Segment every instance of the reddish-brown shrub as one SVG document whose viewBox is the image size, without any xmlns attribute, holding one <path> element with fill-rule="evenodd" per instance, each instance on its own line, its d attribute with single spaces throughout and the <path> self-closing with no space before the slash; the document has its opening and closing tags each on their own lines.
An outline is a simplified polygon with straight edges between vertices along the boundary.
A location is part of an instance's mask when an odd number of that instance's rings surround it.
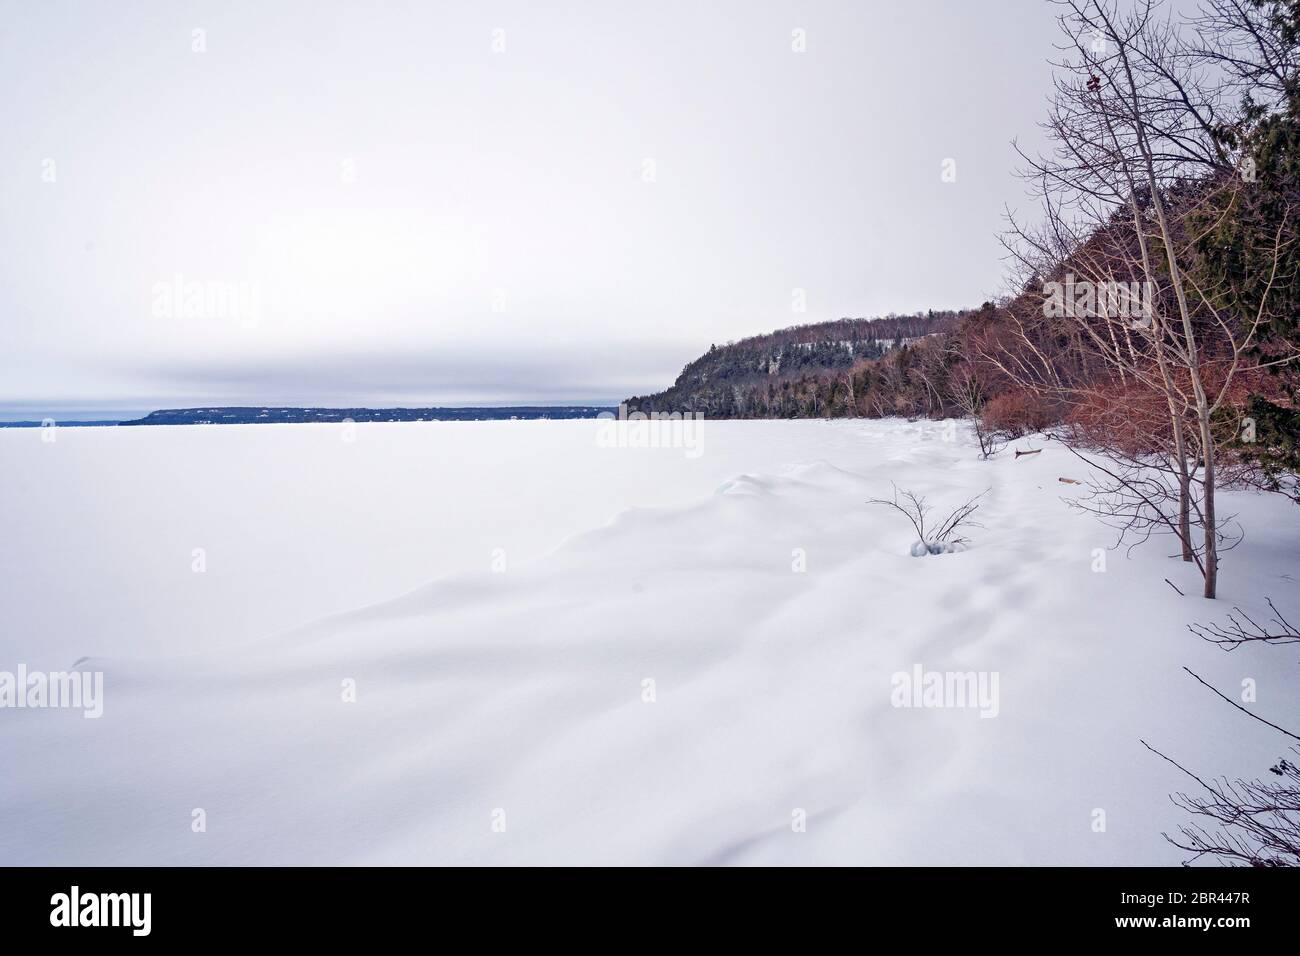
<svg viewBox="0 0 1300 956">
<path fill-rule="evenodd" d="M 1059 411 L 1043 397 L 1028 390 L 1011 390 L 996 395 L 984 405 L 980 417 L 984 428 L 1013 437 L 1042 430 L 1059 421 Z"/>
</svg>

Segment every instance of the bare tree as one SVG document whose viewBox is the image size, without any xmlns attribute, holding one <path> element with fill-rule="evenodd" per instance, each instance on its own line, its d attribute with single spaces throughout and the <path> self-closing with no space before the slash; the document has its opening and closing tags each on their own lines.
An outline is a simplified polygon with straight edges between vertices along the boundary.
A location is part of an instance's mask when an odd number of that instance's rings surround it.
<svg viewBox="0 0 1300 956">
<path fill-rule="evenodd" d="M 963 361 L 957 356 L 958 362 L 948 375 L 949 390 L 953 404 L 971 421 L 980 450 L 981 459 L 987 460 L 1005 448 L 1008 438 L 997 429 L 989 427 L 985 422 L 983 414 L 986 401 L 986 390 L 978 371 L 971 363 Z"/>
<path fill-rule="evenodd" d="M 1260 867 L 1300 867 L 1300 771 L 1294 758 L 1282 758 L 1268 770 L 1280 779 L 1273 781 L 1218 778 L 1207 781 L 1142 740 L 1143 745 L 1194 781 L 1201 789 L 1196 793 L 1177 792 L 1171 795 L 1172 803 L 1206 823 L 1194 822 L 1180 826 L 1177 837 L 1161 834 L 1173 845 L 1192 854 L 1188 864 L 1207 856 L 1229 865 Z"/>
<path fill-rule="evenodd" d="M 1216 494 L 1225 477 L 1224 448 L 1236 435 L 1221 413 L 1231 403 L 1238 378 L 1297 359 L 1292 345 L 1263 358 L 1257 349 L 1288 242 L 1281 226 L 1259 243 L 1267 253 L 1257 306 L 1250 315 L 1223 304 L 1231 300 L 1198 267 L 1198 243 L 1213 225 L 1214 210 L 1232 208 L 1237 196 L 1249 189 L 1219 132 L 1225 122 L 1224 88 L 1205 67 L 1205 54 L 1145 0 L 1123 15 L 1112 0 L 1060 0 L 1068 58 L 1061 61 L 1047 131 L 1057 149 L 1047 157 L 1025 158 L 1043 203 L 1044 223 L 1031 230 L 1013 220 L 1007 246 L 1027 288 L 1039 280 L 1046 315 L 1040 320 L 1021 312 L 1012 323 L 1012 341 L 990 350 L 999 369 L 1022 385 L 1053 395 L 1082 413 L 1059 438 L 1119 460 L 1109 473 L 1115 484 L 1094 502 L 1115 504 L 1120 515 L 1157 508 L 1147 528 L 1172 531 L 1180 541 L 1183 560 L 1198 564 L 1207 598 L 1216 596 L 1222 525 Z M 1071 295 L 1055 315 L 1048 308 L 1048 287 L 1074 286 L 1075 277 L 1090 295 L 1080 304 Z M 1140 316 L 1116 307 L 1112 292 L 1136 286 L 1142 290 Z M 1116 421 L 1114 409 L 1141 406 L 1144 428 L 1140 433 Z M 1171 493 L 1152 494 L 1143 472 L 1149 468 L 1169 474 Z"/>
<path fill-rule="evenodd" d="M 1189 630 L 1202 639 L 1218 645 L 1226 651 L 1234 650 L 1247 643 L 1278 645 L 1300 643 L 1300 631 L 1283 616 L 1270 598 L 1267 602 L 1273 614 L 1272 620 L 1266 624 L 1259 624 L 1249 615 L 1236 606 L 1228 616 L 1228 623 L 1224 625 L 1210 625 L 1190 624 Z"/>
<path fill-rule="evenodd" d="M 1180 827 L 1178 837 L 1162 834 L 1171 844 L 1193 854 L 1188 864 L 1208 855 L 1224 864 L 1263 867 L 1300 866 L 1300 769 L 1293 757 L 1284 757 L 1267 769 L 1278 779 L 1232 780 L 1223 777 L 1207 780 L 1142 740 L 1143 745 L 1196 783 L 1200 789 L 1194 793 L 1180 791 L 1171 795 L 1172 802 L 1198 819 Z M 1263 718 L 1227 697 L 1188 668 L 1184 668 L 1193 678 L 1242 713 L 1290 739 L 1300 742 L 1300 736 Z M 1300 750 L 1292 746 L 1291 752 L 1300 757 Z"/>
</svg>

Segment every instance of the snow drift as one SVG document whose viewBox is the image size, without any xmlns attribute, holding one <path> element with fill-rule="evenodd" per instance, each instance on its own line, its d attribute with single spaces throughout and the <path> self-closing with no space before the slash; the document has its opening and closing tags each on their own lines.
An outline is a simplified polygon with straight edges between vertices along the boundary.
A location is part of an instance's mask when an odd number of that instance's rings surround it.
<svg viewBox="0 0 1300 956">
<path fill-rule="evenodd" d="M 1166 795 L 1187 783 L 1139 744 L 1141 737 L 1203 773 L 1259 776 L 1281 752 L 1277 736 L 1222 704 L 1180 670 L 1186 664 L 1229 694 L 1254 678 L 1260 714 L 1289 717 L 1298 704 L 1286 651 L 1248 647 L 1228 655 L 1187 633 L 1186 624 L 1293 600 L 1299 559 L 1294 510 L 1280 499 L 1234 494 L 1249 537 L 1224 559 L 1222 601 L 1196 599 L 1192 572 L 1154 541 L 1126 556 L 1106 528 L 1066 507 L 1081 465 L 1063 452 L 979 461 L 970 440 L 933 422 L 707 422 L 706 454 L 696 463 L 668 450 L 597 448 L 593 422 L 360 426 L 361 437 L 419 462 L 428 442 L 474 442 L 475 462 L 505 469 L 513 501 L 455 486 L 447 459 L 415 468 L 420 494 L 366 489 L 409 523 L 452 493 L 468 527 L 500 506 L 528 516 L 530 542 L 550 537 L 552 546 L 462 550 L 459 569 L 399 596 L 257 639 L 187 641 L 176 627 L 171 647 L 120 633 L 105 654 L 94 634 L 41 626 L 39 611 L 13 612 L 0 640 L 0 668 L 59 649 L 58 665 L 104 672 L 103 717 L 90 721 L 68 710 L 0 710 L 0 858 L 10 864 L 975 864 L 1171 864 L 1183 857 L 1160 837 L 1184 818 Z M 885 510 L 866 505 L 895 483 L 951 505 L 987 489 L 969 547 L 938 560 L 914 560 L 911 529 Z M 183 457 L 220 442 L 231 472 L 250 467 L 263 434 L 233 427 L 134 429 L 128 440 Z M 123 469 L 121 431 L 109 428 L 45 477 L 62 489 Z M 672 503 L 622 507 L 599 527 L 557 527 L 547 501 L 588 495 L 602 504 L 623 473 L 628 495 Z M 900 674 L 976 675 L 971 693 L 996 691 L 996 711 L 898 690 Z M 294 551 L 296 519 L 288 510 L 260 513 L 239 531 L 266 553 Z M 69 544 L 20 520 L 12 496 L 1 507 L 27 535 L 3 543 L 7 566 Z M 181 488 L 137 536 L 162 540 L 170 510 L 203 512 L 205 500 Z M 324 426 L 261 426 L 290 447 L 318 440 Z M 531 479 L 522 448 L 565 461 L 564 472 Z M 382 544 L 365 539 L 349 560 L 382 562 Z M 28 452 L 0 433 L 0 451 L 19 470 Z M 79 600 L 78 579 L 43 585 Z M 329 608 L 327 586 L 295 584 Z M 744 463 L 722 481 L 707 469 Z M 31 600 L 9 585 L 5 605 Z M 632 476 L 652 472 L 654 491 Z"/>
</svg>

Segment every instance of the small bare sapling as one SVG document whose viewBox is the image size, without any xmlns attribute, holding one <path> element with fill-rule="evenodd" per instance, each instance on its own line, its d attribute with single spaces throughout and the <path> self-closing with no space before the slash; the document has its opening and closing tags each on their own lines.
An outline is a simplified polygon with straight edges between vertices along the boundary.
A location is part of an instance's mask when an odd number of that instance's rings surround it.
<svg viewBox="0 0 1300 956">
<path fill-rule="evenodd" d="M 928 520 L 932 510 L 925 497 L 908 490 L 900 490 L 893 484 L 893 499 L 869 499 L 867 503 L 887 506 L 897 511 L 909 520 L 918 537 L 910 549 L 913 557 L 951 553 L 964 550 L 969 542 L 964 533 L 965 529 L 984 527 L 972 518 L 979 505 L 979 501 L 989 490 L 971 498 L 953 510 L 940 522 L 933 524 Z"/>
</svg>

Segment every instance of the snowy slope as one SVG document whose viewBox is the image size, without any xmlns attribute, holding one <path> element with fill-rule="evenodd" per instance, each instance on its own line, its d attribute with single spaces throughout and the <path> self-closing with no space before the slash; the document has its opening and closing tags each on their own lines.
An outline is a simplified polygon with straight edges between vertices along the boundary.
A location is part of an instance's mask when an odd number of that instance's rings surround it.
<svg viewBox="0 0 1300 956">
<path fill-rule="evenodd" d="M 403 595 L 286 631 L 275 625 L 288 606 L 272 601 L 265 633 L 133 643 L 124 627 L 110 641 L 64 630 L 0 634 L 0 669 L 38 657 L 43 640 L 63 654 L 51 667 L 112 647 L 82 666 L 105 672 L 105 716 L 91 721 L 72 711 L 0 711 L 0 858 L 9 863 L 529 863 L 1162 864 L 1183 858 L 1160 838 L 1184 818 L 1166 796 L 1185 782 L 1138 743 L 1142 737 L 1198 771 L 1259 776 L 1281 752 L 1277 736 L 1223 705 L 1180 670 L 1186 664 L 1234 697 L 1244 677 L 1258 682 L 1258 713 L 1285 722 L 1300 710 L 1287 649 L 1220 651 L 1189 635 L 1186 623 L 1220 618 L 1233 604 L 1259 611 L 1266 595 L 1296 610 L 1300 512 L 1277 499 L 1232 495 L 1250 536 L 1225 558 L 1220 602 L 1205 602 L 1162 542 L 1107 553 L 1104 573 L 1092 568 L 1113 534 L 1062 503 L 1078 489 L 1056 479 L 1082 476 L 1080 463 L 1051 445 L 1039 456 L 978 461 L 969 440 L 946 441 L 940 422 L 707 422 L 705 454 L 693 462 L 674 450 L 597 448 L 588 422 L 455 424 L 483 487 L 464 486 L 466 466 L 423 466 L 420 495 L 398 493 L 386 468 L 367 489 L 348 471 L 343 484 L 404 525 L 422 525 L 431 510 L 456 516 L 442 561 L 460 566 Z M 989 487 L 970 551 L 913 559 L 910 531 L 899 517 L 864 501 L 889 492 L 891 480 L 951 505 Z M 321 426 L 265 426 L 246 429 L 137 429 L 128 440 L 193 468 L 214 440 L 251 468 L 268 431 L 304 448 Z M 891 676 L 914 668 L 998 673 L 998 711 L 893 707 Z M 246 515 L 236 534 L 258 551 L 294 555 L 301 519 L 288 509 Z M 418 425 L 362 426 L 356 448 L 385 444 L 421 464 L 436 433 Z M 4 542 L 6 566 L 69 546 L 19 519 L 9 498 L 5 522 L 30 536 Z M 527 526 L 499 572 L 471 528 L 505 509 L 498 539 Z M 115 474 L 123 431 L 108 429 L 77 473 Z M 328 614 L 337 596 L 297 571 L 287 588 Z M 181 490 L 155 508 L 220 509 Z M 168 536 L 141 521 L 128 551 Z M 605 522 L 572 523 L 624 495 Z M 67 473 L 46 463 L 45 483 L 75 488 Z M 191 832 L 193 808 L 206 811 L 207 832 Z M 6 583 L 6 608 L 25 598 Z M 355 681 L 356 702 L 344 702 L 344 682 Z"/>
</svg>

